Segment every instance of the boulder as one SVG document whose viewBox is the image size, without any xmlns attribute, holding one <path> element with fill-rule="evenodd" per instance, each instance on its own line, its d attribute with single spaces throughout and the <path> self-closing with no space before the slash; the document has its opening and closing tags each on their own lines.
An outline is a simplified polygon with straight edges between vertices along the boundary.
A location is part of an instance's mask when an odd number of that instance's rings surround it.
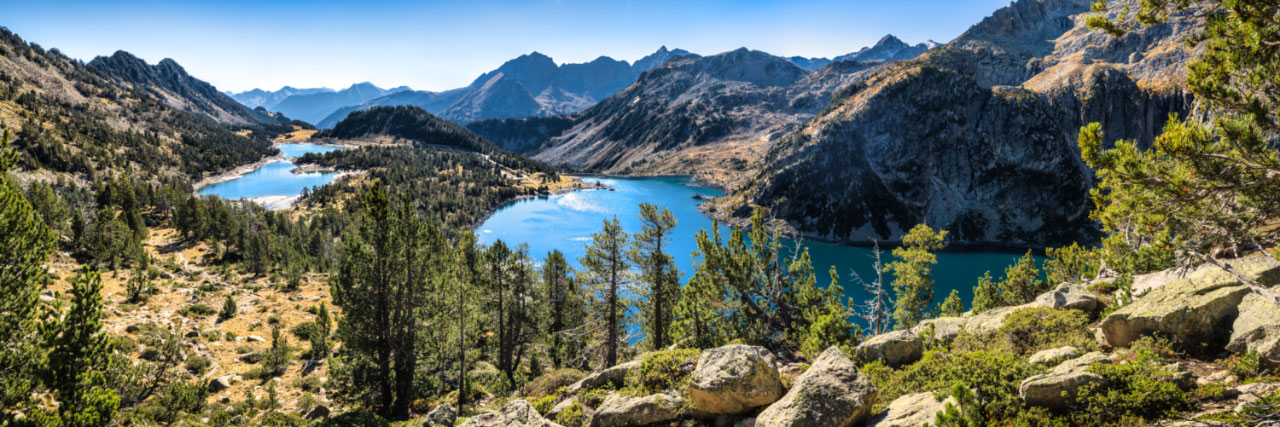
<svg viewBox="0 0 1280 427">
<path fill-rule="evenodd" d="M 241 377 L 234 374 L 221 375 L 210 380 L 207 386 L 210 392 L 215 393 L 225 390 L 231 387 L 235 384 L 241 381 Z"/>
<path fill-rule="evenodd" d="M 1081 355 L 1081 350 L 1073 346 L 1064 346 L 1058 348 L 1043 350 L 1032 355 L 1028 360 L 1030 363 L 1044 365 L 1057 365 L 1064 361 L 1077 358 Z"/>
<path fill-rule="evenodd" d="M 1239 313 L 1232 325 L 1232 331 L 1226 349 L 1237 354 L 1256 353 L 1264 366 L 1272 368 L 1280 366 L 1280 309 L 1274 301 L 1255 293 L 1248 293 L 1237 308 Z"/>
<path fill-rule="evenodd" d="M 934 339 L 949 343 L 955 339 L 965 328 L 968 319 L 963 317 L 941 317 L 924 321 L 911 329 L 911 333 L 918 336 L 927 331 L 929 326 L 933 326 Z"/>
<path fill-rule="evenodd" d="M 631 397 L 616 393 L 610 395 L 596 410 L 590 421 L 590 427 L 615 427 L 645 425 L 670 421 L 679 418 L 684 401 L 679 394 L 673 391 L 640 397 Z"/>
<path fill-rule="evenodd" d="M 313 421 L 328 418 L 331 412 L 327 406 L 323 405 L 317 405 L 307 412 L 304 417 L 308 420 L 312 420 Z"/>
<path fill-rule="evenodd" d="M 577 401 L 576 397 L 571 396 L 565 399 L 564 399 L 557 403 L 547 412 L 546 416 L 552 418 L 558 418 L 559 414 L 570 407 Z"/>
<path fill-rule="evenodd" d="M 1029 405 L 1038 406 L 1054 409 L 1060 409 L 1065 408 L 1072 404 L 1080 388 L 1088 384 L 1100 384 L 1106 381 L 1102 376 L 1088 371 L 1089 366 L 1095 363 L 1111 363 L 1110 358 L 1099 352 L 1093 352 L 1077 358 L 1065 361 L 1057 365 L 1050 373 L 1037 375 L 1025 379 L 1019 386 L 1020 397 Z"/>
<path fill-rule="evenodd" d="M 738 414 L 775 402 L 784 392 L 778 373 L 774 356 L 763 347 L 735 344 L 703 351 L 690 377 L 687 393 L 694 410 L 708 414 Z"/>
<path fill-rule="evenodd" d="M 580 391 L 594 389 L 609 385 L 615 387 L 621 387 L 628 372 L 632 369 L 639 367 L 642 361 L 640 360 L 635 360 L 613 366 L 586 376 L 582 379 L 568 386 L 565 391 L 568 394 L 576 394 Z"/>
<path fill-rule="evenodd" d="M 857 357 L 867 362 L 878 360 L 891 367 L 897 367 L 912 363 L 920 359 L 923 353 L 924 347 L 923 339 L 909 331 L 895 331 L 874 336 L 864 341 L 855 348 L 854 352 Z"/>
<path fill-rule="evenodd" d="M 1063 283 L 1054 289 L 1038 296 L 1032 304 L 1043 307 L 1072 309 L 1090 312 L 1094 312 L 1102 308 L 1102 305 L 1096 297 L 1081 284 L 1071 283 Z"/>
<path fill-rule="evenodd" d="M 525 400 L 515 400 L 508 403 L 496 412 L 489 412 L 471 417 L 461 424 L 462 427 L 496 427 L 500 426 L 519 427 L 547 427 L 554 426 L 559 427 L 559 425 L 544 418 Z"/>
<path fill-rule="evenodd" d="M 1169 336 L 1177 342 L 1198 347 L 1203 343 L 1209 343 L 1209 350 L 1221 349 L 1238 312 L 1238 306 L 1251 291 L 1232 275 L 1219 268 L 1210 266 L 1195 269 L 1181 278 L 1157 285 L 1151 284 L 1151 290 L 1105 318 L 1100 325 L 1107 344 L 1116 347 L 1123 347 L 1143 336 L 1157 333 Z M 1270 257 L 1251 257 L 1231 261 L 1232 266 L 1243 274 L 1263 284 L 1271 285 L 1280 280 L 1280 263 Z"/>
<path fill-rule="evenodd" d="M 867 420 L 877 397 L 877 391 L 874 385 L 840 349 L 833 346 L 822 353 L 808 370 L 798 378 L 792 388 L 779 400 L 766 408 L 757 416 L 755 425 L 759 427 L 792 426 L 846 426 L 859 425 Z"/>
<path fill-rule="evenodd" d="M 991 334 L 996 332 L 1003 326 L 1008 315 L 1020 309 L 1033 307 L 1033 304 L 1026 304 L 1018 306 L 1014 306 L 996 307 L 975 315 L 972 315 L 965 324 L 965 331 L 972 335 L 982 336 Z"/>
<path fill-rule="evenodd" d="M 447 403 L 443 403 L 430 411 L 424 418 L 422 427 L 452 427 L 455 423 L 457 416 L 457 410 Z"/>
<path fill-rule="evenodd" d="M 245 341 L 250 342 L 264 342 L 267 340 L 266 339 L 260 336 L 254 335 L 248 335 L 246 336 L 245 337 Z"/>
<path fill-rule="evenodd" d="M 875 417 L 867 425 L 871 427 L 918 427 L 934 421 L 936 414 L 944 409 L 946 404 L 959 405 L 953 397 L 949 397 L 945 400 L 938 400 L 931 391 L 901 396 L 889 404 L 886 411 Z"/>
</svg>

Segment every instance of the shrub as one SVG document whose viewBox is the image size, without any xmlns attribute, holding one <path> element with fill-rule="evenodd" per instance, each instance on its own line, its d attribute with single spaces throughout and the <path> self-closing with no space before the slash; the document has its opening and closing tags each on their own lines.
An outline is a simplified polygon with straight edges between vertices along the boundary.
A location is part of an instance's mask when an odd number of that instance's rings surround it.
<svg viewBox="0 0 1280 427">
<path fill-rule="evenodd" d="M 211 307 L 202 303 L 197 303 L 180 309 L 178 313 L 186 317 L 206 317 L 217 312 Z"/>
<path fill-rule="evenodd" d="M 1238 354 L 1234 354 L 1222 361 L 1222 363 L 1228 370 L 1231 374 L 1236 376 L 1239 380 L 1243 381 L 1246 379 L 1258 376 L 1261 372 L 1261 364 L 1259 355 L 1255 352 L 1249 352 L 1242 355 Z"/>
<path fill-rule="evenodd" d="M 1099 374 L 1107 380 L 1105 385 L 1089 384 L 1081 388 L 1077 400 L 1079 407 L 1069 415 L 1079 424 L 1099 426 L 1110 425 L 1133 425 L 1128 423 L 1135 421 L 1142 424 L 1169 416 L 1176 412 L 1190 407 L 1189 395 L 1178 387 L 1175 374 L 1163 368 L 1156 361 L 1140 361 L 1135 363 L 1099 364 L 1091 367 L 1090 371 Z"/>
<path fill-rule="evenodd" d="M 375 414 L 365 411 L 351 411 L 332 417 L 321 422 L 316 426 L 320 427 L 386 427 L 390 425 L 386 420 Z"/>
<path fill-rule="evenodd" d="M 950 391 L 957 384 L 969 389 L 976 389 L 977 398 L 985 404 L 983 410 L 988 419 L 1010 419 L 1016 416 L 1023 404 L 1018 394 L 1018 387 L 1023 379 L 1042 372 L 1044 368 L 1033 365 L 1020 358 L 1007 353 L 980 351 L 975 352 L 951 353 L 936 350 L 926 352 L 920 361 L 899 370 L 890 369 L 877 361 L 863 366 L 863 372 L 869 376 L 880 392 L 880 402 L 890 402 L 903 395 L 927 391 L 938 393 Z"/>
<path fill-rule="evenodd" d="M 646 356 L 638 367 L 629 371 L 624 380 L 624 392 L 636 395 L 647 395 L 669 390 L 684 390 L 683 384 L 689 379 L 687 373 L 682 370 L 682 366 L 688 363 L 695 362 L 702 352 L 696 349 L 677 349 L 675 350 L 654 352 Z"/>
<path fill-rule="evenodd" d="M 1017 310 L 1009 314 L 1001 328 L 990 336 L 973 336 L 963 335 L 953 344 L 954 348 L 966 351 L 991 351 L 1008 352 L 1021 356 L 1029 355 L 1041 350 L 1070 345 L 1086 350 L 1096 349 L 1096 342 L 1087 328 L 1090 322 L 1085 314 L 1076 310 L 1058 309 L 1038 307 Z"/>
<path fill-rule="evenodd" d="M 230 319 L 234 317 L 237 311 L 237 305 L 234 299 L 230 294 L 225 297 L 224 303 L 222 309 L 219 314 L 219 320 L 226 320 Z"/>
<path fill-rule="evenodd" d="M 277 427 L 305 427 L 311 425 L 310 421 L 296 414 L 289 414 L 282 412 L 271 412 L 263 416 L 259 425 Z"/>
<path fill-rule="evenodd" d="M 294 336 L 301 340 L 309 340 L 313 331 L 317 328 L 314 322 L 307 321 L 298 324 L 289 330 Z"/>
<path fill-rule="evenodd" d="M 560 424 L 567 427 L 577 427 L 586 425 L 586 418 L 584 412 L 584 405 L 576 400 L 557 415 L 556 421 Z"/>
<path fill-rule="evenodd" d="M 186 369 L 194 375 L 199 376 L 203 375 L 211 365 L 211 362 L 207 358 L 200 356 L 194 356 L 186 360 Z"/>
<path fill-rule="evenodd" d="M 522 390 L 521 395 L 532 398 L 537 398 L 554 394 L 558 390 L 575 382 L 583 378 L 586 374 L 580 370 L 572 369 L 558 369 L 545 374 L 534 379 L 525 385 Z"/>
</svg>

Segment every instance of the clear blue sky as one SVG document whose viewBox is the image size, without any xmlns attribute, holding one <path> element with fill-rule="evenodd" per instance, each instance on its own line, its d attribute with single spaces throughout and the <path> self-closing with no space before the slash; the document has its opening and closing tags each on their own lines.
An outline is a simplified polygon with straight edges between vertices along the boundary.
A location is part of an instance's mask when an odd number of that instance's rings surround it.
<svg viewBox="0 0 1280 427">
<path fill-rule="evenodd" d="M 714 54 L 743 46 L 779 55 L 834 57 L 871 44 L 889 32 L 912 44 L 930 39 L 945 43 L 996 9 L 1008 4 L 1008 0 L 818 0 L 810 1 L 714 0 L 542 0 L 520 1 L 477 0 L 453 2 L 429 1 L 208 1 L 108 1 L 0 0 L 0 23 L 26 39 L 84 60 L 123 49 L 154 63 L 166 57 L 175 59 L 191 73 L 223 90 L 275 89 L 287 84 L 297 87 L 343 87 L 366 80 L 383 87 L 408 85 L 416 89 L 439 90 L 463 86 L 479 75 L 521 54 L 537 50 L 562 63 L 588 61 L 602 55 L 633 61 L 663 46 L 683 48 L 699 54 Z"/>
</svg>

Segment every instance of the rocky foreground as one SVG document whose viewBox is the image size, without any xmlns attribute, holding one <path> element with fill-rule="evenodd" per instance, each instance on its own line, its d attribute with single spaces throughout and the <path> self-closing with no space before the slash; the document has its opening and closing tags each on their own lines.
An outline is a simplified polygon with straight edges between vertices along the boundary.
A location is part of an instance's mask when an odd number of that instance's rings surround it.
<svg viewBox="0 0 1280 427">
<path fill-rule="evenodd" d="M 1276 393 L 1280 386 L 1275 376 L 1262 375 L 1280 364 L 1280 308 L 1218 267 L 1206 266 L 1187 270 L 1171 270 L 1135 277 L 1132 287 L 1116 288 L 1114 278 L 1063 284 L 1027 304 L 930 320 L 908 331 L 897 331 L 871 337 L 852 349 L 829 348 L 810 360 L 752 345 L 734 344 L 703 350 L 672 350 L 645 354 L 634 360 L 581 377 L 555 371 L 532 382 L 519 399 L 493 403 L 490 410 L 462 419 L 451 405 L 443 404 L 409 425 L 436 426 L 557 426 L 707 425 L 726 426 L 917 426 L 933 422 L 940 410 L 966 405 L 940 386 L 901 387 L 903 375 L 946 376 L 949 371 L 974 370 L 972 378 L 1012 376 L 1010 395 L 1017 410 L 1053 419 L 1078 411 L 1097 411 L 1093 406 L 1102 389 L 1113 395 L 1152 386 L 1189 398 L 1142 421 L 1236 420 L 1249 403 Z M 1231 261 L 1233 268 L 1260 284 L 1280 290 L 1280 263 L 1269 257 L 1252 257 Z M 981 366 L 962 366 L 977 342 L 986 350 L 971 353 L 1013 360 L 1014 372 L 981 372 Z M 1152 384 L 1116 384 L 1115 368 L 1131 369 Z M 1061 328 L 1058 317 L 1091 319 L 1072 330 Z M 1111 424 L 1126 425 L 1142 418 L 1129 418 L 1118 408 Z M 987 395 L 981 400 L 990 414 L 997 399 Z M 992 343 L 1002 342 L 1014 345 L 999 351 Z M 975 390 L 982 395 L 990 384 L 977 384 Z M 1246 356 L 1260 365 L 1241 364 Z"/>
</svg>

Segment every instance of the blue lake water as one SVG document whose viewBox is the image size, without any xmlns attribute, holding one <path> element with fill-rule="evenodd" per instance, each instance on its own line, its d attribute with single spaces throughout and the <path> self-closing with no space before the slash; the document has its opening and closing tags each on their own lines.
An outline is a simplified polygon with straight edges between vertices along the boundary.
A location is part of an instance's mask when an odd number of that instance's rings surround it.
<svg viewBox="0 0 1280 427">
<path fill-rule="evenodd" d="M 616 190 L 583 190 L 560 195 L 515 201 L 499 209 L 476 230 L 479 242 L 489 244 L 500 239 L 511 245 L 526 243 L 535 258 L 542 259 L 550 250 L 559 249 L 577 267 L 592 233 L 599 231 L 604 220 L 616 215 L 627 233 L 640 231 L 639 203 L 647 202 L 672 211 L 678 222 L 673 232 L 669 250 L 680 268 L 683 282 L 692 275 L 696 243 L 694 237 L 698 230 L 711 228 L 712 220 L 697 209 L 695 195 L 722 196 L 717 189 L 690 186 L 687 178 L 672 177 L 650 178 L 585 178 L 600 182 Z M 972 288 L 983 272 L 990 271 L 996 279 L 1002 277 L 1004 269 L 1022 255 L 1014 252 L 964 250 L 950 250 L 940 253 L 934 271 L 936 300 L 941 301 L 955 288 L 967 303 L 972 300 Z M 829 282 L 827 271 L 835 265 L 846 295 L 861 303 L 869 295 L 851 278 L 853 271 L 867 280 L 874 280 L 872 248 L 813 242 L 804 242 L 810 253 L 819 284 L 825 287 Z M 882 254 L 884 264 L 893 260 L 887 250 Z M 728 239 L 728 229 L 722 225 L 722 236 Z M 885 275 L 886 285 L 892 277 Z"/>
<path fill-rule="evenodd" d="M 239 178 L 203 187 L 196 192 L 201 195 L 216 195 L 225 199 L 251 199 L 267 197 L 287 198 L 299 195 L 304 188 L 322 186 L 331 182 L 336 178 L 336 174 L 325 172 L 312 172 L 296 174 L 291 172 L 296 167 L 292 159 L 308 153 L 323 153 L 343 149 L 339 146 L 312 144 L 284 144 L 277 146 L 286 158 L 268 163 L 260 168 Z"/>
</svg>

